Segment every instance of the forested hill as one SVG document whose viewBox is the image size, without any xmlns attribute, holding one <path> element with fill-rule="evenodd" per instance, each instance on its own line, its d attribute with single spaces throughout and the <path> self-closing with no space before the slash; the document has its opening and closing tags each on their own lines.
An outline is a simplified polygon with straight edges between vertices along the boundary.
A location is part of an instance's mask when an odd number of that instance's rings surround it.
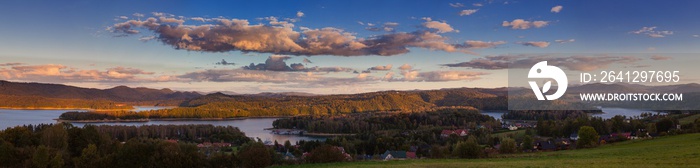
<svg viewBox="0 0 700 168">
<path fill-rule="evenodd" d="M 180 108 L 153 111 L 146 115 L 152 118 L 221 118 L 255 116 L 283 116 L 306 115 L 322 115 L 367 112 L 419 112 L 445 108 L 507 109 L 507 104 L 505 96 L 508 91 L 504 88 L 491 89 L 469 88 L 458 88 L 454 89 L 448 89 L 421 91 L 386 91 L 356 94 L 340 95 L 289 96 L 269 97 L 242 95 L 228 95 L 220 93 L 213 93 L 183 102 Z"/>
<path fill-rule="evenodd" d="M 53 104 L 75 104 L 77 105 L 86 101 L 99 101 L 101 105 L 105 102 L 110 102 L 114 104 L 126 103 L 130 105 L 143 104 L 177 105 L 184 100 L 195 98 L 201 96 L 198 92 L 181 92 L 168 89 L 130 88 L 125 86 L 120 86 L 109 89 L 103 89 L 85 88 L 56 84 L 29 83 L 13 82 L 0 80 L 0 100 L 15 100 L 11 103 L 7 102 L 0 104 L 3 107 L 52 107 Z M 36 102 L 28 102 L 22 100 L 41 100 Z M 78 107 L 81 108 L 90 108 L 88 107 Z"/>
</svg>

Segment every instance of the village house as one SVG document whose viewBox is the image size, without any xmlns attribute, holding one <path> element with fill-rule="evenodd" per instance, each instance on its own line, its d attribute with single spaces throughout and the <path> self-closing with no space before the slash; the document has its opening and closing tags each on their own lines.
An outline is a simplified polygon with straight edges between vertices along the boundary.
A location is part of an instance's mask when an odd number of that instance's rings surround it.
<svg viewBox="0 0 700 168">
<path fill-rule="evenodd" d="M 535 149 L 539 150 L 540 151 L 555 151 L 556 149 L 556 145 L 553 143 L 549 141 L 537 141 L 535 144 Z"/>
<path fill-rule="evenodd" d="M 416 153 L 414 152 L 398 151 L 394 151 L 387 150 L 385 153 L 380 156 L 380 159 L 385 161 L 392 160 L 396 160 L 415 159 L 416 157 Z"/>
</svg>

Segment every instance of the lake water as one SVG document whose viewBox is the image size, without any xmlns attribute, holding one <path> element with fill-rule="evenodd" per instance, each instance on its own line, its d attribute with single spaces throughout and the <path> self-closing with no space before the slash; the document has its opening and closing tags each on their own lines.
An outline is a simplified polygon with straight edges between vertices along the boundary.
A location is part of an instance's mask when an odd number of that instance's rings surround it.
<svg viewBox="0 0 700 168">
<path fill-rule="evenodd" d="M 656 114 L 657 112 L 646 110 L 631 109 L 623 108 L 604 107 L 600 110 L 604 113 L 593 114 L 592 116 L 600 117 L 604 119 L 609 119 L 617 115 L 620 115 L 628 117 L 640 116 L 643 113 L 649 113 Z M 498 120 L 499 119 L 501 119 L 502 114 L 506 113 L 508 111 L 490 111 L 482 110 L 481 113 L 485 115 L 491 116 Z"/>
<path fill-rule="evenodd" d="M 293 144 L 301 140 L 325 140 L 325 137 L 317 137 L 293 135 L 280 135 L 272 134 L 268 131 L 263 129 L 272 127 L 272 122 L 278 118 L 250 118 L 252 119 L 232 120 L 210 121 L 154 121 L 144 122 L 122 123 L 89 123 L 93 125 L 127 125 L 131 126 L 152 125 L 176 125 L 199 124 L 208 124 L 216 126 L 230 126 L 237 127 L 249 137 L 259 138 L 263 141 L 277 141 L 280 143 L 284 143 L 284 141 L 288 140 Z M 0 129 L 4 129 L 20 125 L 27 125 L 31 124 L 35 125 L 44 123 L 45 124 L 56 123 L 55 119 L 59 117 L 62 113 L 69 111 L 85 111 L 83 110 L 22 110 L 0 109 Z M 135 107 L 137 111 L 144 111 L 148 110 L 168 108 L 169 107 L 160 107 L 138 106 L 140 107 Z M 80 127 L 87 125 L 84 123 L 73 123 L 73 125 Z"/>
<path fill-rule="evenodd" d="M 497 120 L 498 120 L 502 119 L 502 115 L 508 111 L 493 111 L 481 110 L 480 112 L 481 114 L 490 116 L 496 119 Z"/>
<path fill-rule="evenodd" d="M 619 115 L 629 117 L 639 116 L 643 113 L 649 113 L 656 114 L 657 112 L 646 110 L 630 109 L 622 108 L 602 107 L 601 110 L 604 113 L 596 114 L 591 115 L 594 116 L 600 117 L 604 119 L 609 119 L 617 115 Z"/>
</svg>

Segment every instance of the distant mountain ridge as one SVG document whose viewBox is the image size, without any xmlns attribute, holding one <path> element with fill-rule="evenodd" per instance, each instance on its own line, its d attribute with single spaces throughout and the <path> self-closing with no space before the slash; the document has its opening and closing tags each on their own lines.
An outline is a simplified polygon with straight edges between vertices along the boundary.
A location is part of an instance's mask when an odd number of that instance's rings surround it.
<svg viewBox="0 0 700 168">
<path fill-rule="evenodd" d="M 66 99 L 102 100 L 105 100 L 117 102 L 153 102 L 179 100 L 182 101 L 194 98 L 201 96 L 201 94 L 194 92 L 185 92 L 175 91 L 168 89 L 153 89 L 140 87 L 138 88 L 132 88 L 125 86 L 118 86 L 113 88 L 107 89 L 82 88 L 78 87 L 59 84 L 29 83 L 4 81 L 5 80 L 0 80 L 0 95 L 19 96 L 35 96 L 47 98 Z"/>
</svg>

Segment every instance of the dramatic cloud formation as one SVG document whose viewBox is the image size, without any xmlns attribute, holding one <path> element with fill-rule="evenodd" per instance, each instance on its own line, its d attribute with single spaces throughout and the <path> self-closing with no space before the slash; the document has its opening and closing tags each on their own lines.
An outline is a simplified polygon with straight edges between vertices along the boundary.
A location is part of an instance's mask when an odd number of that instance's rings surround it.
<svg viewBox="0 0 700 168">
<path fill-rule="evenodd" d="M 477 9 L 470 9 L 466 10 L 462 10 L 459 14 L 461 16 L 467 16 L 475 13 L 479 10 Z"/>
<path fill-rule="evenodd" d="M 392 69 L 392 65 L 390 63 L 389 65 L 383 66 L 379 65 L 381 66 L 377 66 L 369 68 L 369 70 L 376 70 L 385 71 L 390 70 Z"/>
<path fill-rule="evenodd" d="M 503 21 L 502 26 L 505 27 L 511 27 L 511 29 L 528 29 L 533 27 L 536 28 L 541 28 L 547 26 L 549 23 L 549 21 L 526 21 L 522 19 L 516 19 L 510 22 L 506 21 Z"/>
<path fill-rule="evenodd" d="M 666 30 L 660 31 L 658 31 L 654 30 L 658 27 L 653 26 L 651 27 L 642 27 L 641 29 L 634 31 L 629 32 L 633 34 L 643 35 L 647 35 L 648 37 L 655 38 L 660 38 L 665 37 L 668 35 L 673 35 L 674 33 L 675 32 Z"/>
<path fill-rule="evenodd" d="M 493 41 L 495 42 L 490 41 L 486 42 L 487 41 L 480 41 L 468 40 L 463 44 L 459 46 L 469 49 L 478 49 L 493 48 L 499 45 L 502 45 L 507 43 L 504 41 Z"/>
<path fill-rule="evenodd" d="M 422 19 L 426 21 L 426 22 L 423 23 L 423 26 L 430 29 L 436 29 L 438 34 L 439 33 L 458 32 L 460 32 L 451 27 L 451 25 L 450 25 L 445 22 L 433 21 L 431 18 L 427 17 L 426 17 Z"/>
<path fill-rule="evenodd" d="M 531 41 L 527 42 L 518 42 L 518 44 L 521 44 L 525 46 L 531 46 L 535 47 L 544 48 L 548 47 L 550 44 L 550 42 L 540 41 Z"/>
<path fill-rule="evenodd" d="M 559 43 L 563 43 L 561 44 L 566 43 L 575 42 L 575 39 L 569 39 L 567 40 L 555 40 L 555 42 Z"/>
<path fill-rule="evenodd" d="M 460 3 L 449 3 L 450 6 L 453 7 L 457 8 L 460 7 L 464 7 L 464 4 Z"/>
<path fill-rule="evenodd" d="M 16 80 L 40 82 L 109 82 L 130 82 L 153 81 L 157 80 L 152 78 L 153 72 L 146 72 L 140 69 L 120 67 L 109 68 L 103 71 L 97 70 L 81 70 L 79 69 L 57 64 L 33 65 L 24 65 L 20 63 L 12 63 L 0 68 L 0 78 L 7 80 Z M 8 69 L 7 66 L 11 66 Z"/>
<path fill-rule="evenodd" d="M 300 31 L 293 30 L 294 25 L 292 21 L 281 21 L 274 17 L 262 18 L 270 22 L 266 24 L 251 25 L 247 20 L 218 18 L 202 18 L 205 22 L 200 25 L 185 25 L 187 18 L 175 18 L 168 14 L 154 13 L 153 17 L 144 19 L 130 20 L 115 24 L 107 29 L 119 36 L 138 34 L 144 29 L 155 33 L 156 40 L 181 50 L 212 52 L 223 52 L 234 51 L 268 53 L 290 55 L 305 55 L 309 56 L 318 55 L 352 56 L 375 55 L 389 56 L 407 53 L 410 47 L 416 47 L 449 52 L 457 52 L 472 53 L 447 42 L 448 38 L 437 33 L 459 32 L 446 23 L 432 20 L 427 18 L 423 26 L 433 31 L 420 30 L 412 32 L 400 32 L 373 36 L 366 38 L 358 38 L 354 34 L 335 28 L 312 29 L 300 26 Z M 389 22 L 384 25 L 390 27 L 398 24 Z"/>
<path fill-rule="evenodd" d="M 500 55 L 498 56 L 489 56 L 482 58 L 472 59 L 471 61 L 452 64 L 443 64 L 443 66 L 454 67 L 467 67 L 477 69 L 487 69 L 491 70 L 511 68 L 524 69 L 528 69 L 533 65 L 541 61 L 548 61 L 548 64 L 557 66 L 564 67 L 570 70 L 588 71 L 606 68 L 612 64 L 621 64 L 628 65 L 639 62 L 642 59 L 630 56 L 577 56 L 559 57 L 543 55 Z"/>
<path fill-rule="evenodd" d="M 555 6 L 551 8 L 551 12 L 554 13 L 559 13 L 563 8 L 563 6 L 559 5 L 557 6 Z"/>
<path fill-rule="evenodd" d="M 673 58 L 674 57 L 666 56 L 658 55 L 654 55 L 650 57 L 652 60 L 669 60 Z"/>
</svg>

